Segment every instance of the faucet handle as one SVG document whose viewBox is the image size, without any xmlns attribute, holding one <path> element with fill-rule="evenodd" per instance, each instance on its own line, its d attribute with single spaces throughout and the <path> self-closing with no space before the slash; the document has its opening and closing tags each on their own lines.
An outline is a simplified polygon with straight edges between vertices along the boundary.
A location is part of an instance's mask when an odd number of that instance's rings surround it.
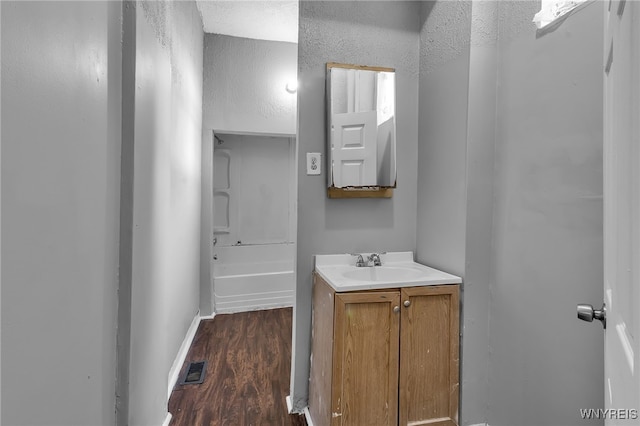
<svg viewBox="0 0 640 426">
<path fill-rule="evenodd" d="M 368 260 L 371 262 L 373 262 L 374 266 L 380 266 L 382 265 L 380 257 L 381 256 L 377 253 L 372 253 L 368 256 Z"/>
<path fill-rule="evenodd" d="M 362 255 L 362 254 L 355 253 L 351 253 L 352 256 L 357 256 L 356 265 L 356 267 L 362 267 L 366 266 L 366 263 Z"/>
</svg>

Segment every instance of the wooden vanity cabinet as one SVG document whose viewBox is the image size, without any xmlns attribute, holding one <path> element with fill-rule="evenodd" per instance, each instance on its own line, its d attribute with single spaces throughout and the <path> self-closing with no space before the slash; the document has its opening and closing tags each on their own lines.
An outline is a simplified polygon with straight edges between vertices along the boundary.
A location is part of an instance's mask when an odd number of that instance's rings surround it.
<svg viewBox="0 0 640 426">
<path fill-rule="evenodd" d="M 314 273 L 312 339 L 312 353 L 309 396 L 309 409 L 314 426 L 423 425 L 454 426 L 458 424 L 459 380 L 459 285 L 426 286 L 338 293 L 318 275 Z"/>
</svg>

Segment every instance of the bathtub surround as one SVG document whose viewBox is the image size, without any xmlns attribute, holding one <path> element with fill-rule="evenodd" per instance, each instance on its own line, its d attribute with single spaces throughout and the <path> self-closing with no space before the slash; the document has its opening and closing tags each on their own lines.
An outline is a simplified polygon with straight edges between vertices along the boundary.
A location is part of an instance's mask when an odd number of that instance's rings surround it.
<svg viewBox="0 0 640 426">
<path fill-rule="evenodd" d="M 213 256 L 213 292 L 214 309 L 216 313 L 223 313 L 291 306 L 294 300 L 294 285 L 295 229 L 294 224 L 295 192 L 295 138 L 217 133 L 214 151 L 213 204 L 215 209 L 213 237 L 217 244 L 212 248 Z"/>
<path fill-rule="evenodd" d="M 214 151 L 214 217 L 216 248 L 235 246 L 267 246 L 292 243 L 295 239 L 295 230 L 290 223 L 294 204 L 293 194 L 295 138 L 217 133 Z M 260 262 L 262 257 L 259 253 L 252 253 L 243 259 L 249 262 Z"/>
</svg>

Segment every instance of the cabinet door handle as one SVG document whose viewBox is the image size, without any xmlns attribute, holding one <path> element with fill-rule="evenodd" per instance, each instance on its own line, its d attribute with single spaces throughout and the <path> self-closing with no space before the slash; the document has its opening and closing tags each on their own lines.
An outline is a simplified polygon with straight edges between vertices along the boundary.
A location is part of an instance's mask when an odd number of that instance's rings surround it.
<svg viewBox="0 0 640 426">
<path fill-rule="evenodd" d="M 409 307 L 411 303 L 410 300 L 405 300 L 403 304 L 405 307 Z"/>
<path fill-rule="evenodd" d="M 393 309 L 393 312 L 396 313 L 400 312 L 400 308 L 399 306 L 395 306 Z"/>
</svg>

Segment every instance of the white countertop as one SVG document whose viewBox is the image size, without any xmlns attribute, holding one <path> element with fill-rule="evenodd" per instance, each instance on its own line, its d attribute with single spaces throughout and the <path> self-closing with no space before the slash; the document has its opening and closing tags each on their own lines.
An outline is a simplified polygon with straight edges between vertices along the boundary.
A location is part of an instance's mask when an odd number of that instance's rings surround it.
<svg viewBox="0 0 640 426">
<path fill-rule="evenodd" d="M 380 255 L 382 266 L 355 267 L 357 256 L 349 254 L 327 255 L 315 255 L 315 270 L 322 278 L 338 292 L 344 292 L 362 290 L 452 284 L 458 284 L 463 281 L 460 277 L 414 262 L 413 257 L 413 252 L 391 252 Z M 370 253 L 362 253 L 365 260 Z"/>
</svg>

